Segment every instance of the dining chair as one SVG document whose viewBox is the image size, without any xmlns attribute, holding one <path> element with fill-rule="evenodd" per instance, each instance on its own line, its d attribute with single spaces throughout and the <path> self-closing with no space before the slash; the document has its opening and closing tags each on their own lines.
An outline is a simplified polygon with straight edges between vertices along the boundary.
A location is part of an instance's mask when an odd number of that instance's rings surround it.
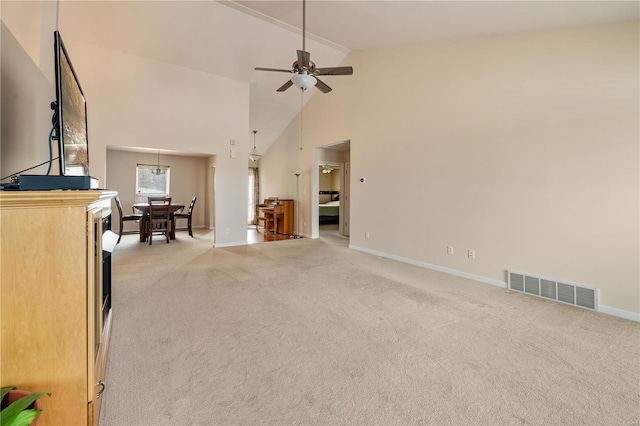
<svg viewBox="0 0 640 426">
<path fill-rule="evenodd" d="M 151 204 L 152 201 L 164 201 L 168 198 L 167 197 L 166 195 L 163 195 L 159 196 L 148 196 L 147 199 L 147 203 Z"/>
<path fill-rule="evenodd" d="M 171 221 L 171 215 L 169 207 L 171 204 L 171 197 L 162 197 L 158 199 L 151 199 L 156 197 L 149 197 L 149 209 L 148 230 L 149 245 L 152 245 L 152 237 L 154 233 L 166 235 L 166 243 L 170 243 Z"/>
<path fill-rule="evenodd" d="M 134 221 L 139 222 L 142 218 L 142 214 L 128 214 L 126 216 L 123 212 L 121 201 L 118 196 L 114 197 L 117 209 L 119 213 L 119 237 L 117 243 L 120 242 L 123 231 L 123 223 L 126 221 Z"/>
<path fill-rule="evenodd" d="M 188 209 L 187 213 L 179 212 L 181 213 L 174 213 L 174 221 L 177 219 L 187 219 L 187 227 L 189 235 L 193 238 L 192 227 L 192 217 L 194 206 L 198 197 L 194 196 L 191 201 Z"/>
<path fill-rule="evenodd" d="M 266 212 L 259 209 L 259 211 L 256 217 L 256 231 L 260 233 L 259 228 L 260 222 L 263 222 L 263 228 L 266 233 L 271 231 L 270 225 L 273 225 L 275 228 L 274 219 L 274 215 Z"/>
</svg>

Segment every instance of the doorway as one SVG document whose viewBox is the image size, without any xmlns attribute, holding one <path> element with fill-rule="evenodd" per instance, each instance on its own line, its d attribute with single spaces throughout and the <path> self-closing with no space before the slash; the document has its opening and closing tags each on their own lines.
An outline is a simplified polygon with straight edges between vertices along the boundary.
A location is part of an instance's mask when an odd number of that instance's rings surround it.
<svg viewBox="0 0 640 426">
<path fill-rule="evenodd" d="M 315 149 L 316 170 L 313 174 L 313 231 L 313 238 L 319 238 L 321 233 L 330 233 L 343 237 L 349 237 L 350 221 L 350 189 L 349 174 L 350 166 L 350 140 L 336 144 L 329 145 Z"/>
<path fill-rule="evenodd" d="M 340 216 L 340 198 L 342 183 L 343 163 L 334 163 L 324 162 L 318 165 L 318 181 L 319 185 L 318 198 L 318 222 L 320 231 L 326 231 L 330 230 L 337 231 L 342 235 L 342 229 L 343 221 Z"/>
</svg>

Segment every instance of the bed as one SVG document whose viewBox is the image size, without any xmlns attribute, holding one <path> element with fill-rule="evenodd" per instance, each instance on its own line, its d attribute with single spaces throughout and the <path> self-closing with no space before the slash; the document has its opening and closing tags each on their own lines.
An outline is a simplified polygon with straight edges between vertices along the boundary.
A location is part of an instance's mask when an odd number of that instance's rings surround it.
<svg viewBox="0 0 640 426">
<path fill-rule="evenodd" d="M 330 201 L 328 202 L 323 204 L 319 204 L 319 216 L 339 216 L 340 202 L 341 201 Z"/>
<path fill-rule="evenodd" d="M 318 206 L 319 210 L 319 223 L 338 223 L 339 221 L 340 210 L 339 191 L 320 191 L 320 195 L 325 196 L 320 198 L 320 202 Z M 323 202 L 323 198 L 329 198 L 329 201 Z"/>
</svg>

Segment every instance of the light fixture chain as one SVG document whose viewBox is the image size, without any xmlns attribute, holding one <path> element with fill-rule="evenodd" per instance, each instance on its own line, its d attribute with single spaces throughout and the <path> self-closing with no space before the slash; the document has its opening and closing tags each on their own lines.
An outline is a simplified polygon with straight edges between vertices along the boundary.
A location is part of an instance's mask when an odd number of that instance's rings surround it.
<svg viewBox="0 0 640 426">
<path fill-rule="evenodd" d="M 303 136 L 303 102 L 304 90 L 301 90 L 300 105 L 300 129 L 299 150 L 302 151 L 303 149 L 303 144 L 302 140 Z"/>
</svg>

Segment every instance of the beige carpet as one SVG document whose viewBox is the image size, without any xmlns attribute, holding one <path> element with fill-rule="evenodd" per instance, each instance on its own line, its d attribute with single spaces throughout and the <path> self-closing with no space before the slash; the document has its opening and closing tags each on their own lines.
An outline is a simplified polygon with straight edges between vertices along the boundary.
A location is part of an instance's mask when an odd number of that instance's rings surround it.
<svg viewBox="0 0 640 426">
<path fill-rule="evenodd" d="M 332 235 L 321 240 L 303 239 L 215 249 L 201 230 L 193 240 L 181 232 L 175 242 L 150 245 L 137 243 L 135 236 L 125 236 L 114 257 L 114 323 L 101 425 L 403 425 L 426 424 L 480 425 L 519 424 L 579 424 L 638 425 L 640 421 L 640 324 L 349 250 L 345 239 Z"/>
</svg>

